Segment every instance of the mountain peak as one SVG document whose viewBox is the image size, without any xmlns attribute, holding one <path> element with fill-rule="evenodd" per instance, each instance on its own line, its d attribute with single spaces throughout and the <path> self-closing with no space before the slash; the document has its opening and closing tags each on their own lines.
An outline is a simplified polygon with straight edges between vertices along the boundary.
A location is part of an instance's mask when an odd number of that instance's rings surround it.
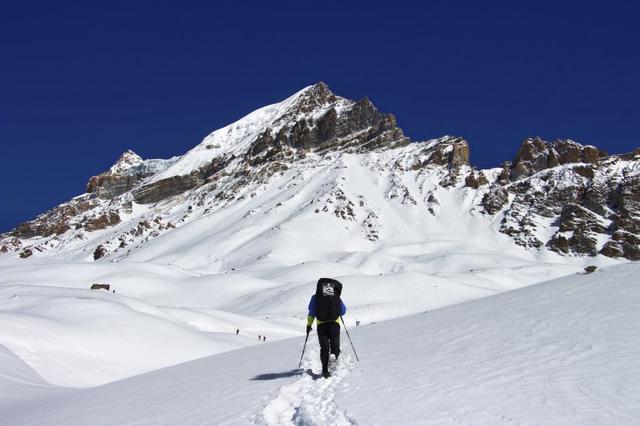
<svg viewBox="0 0 640 426">
<path fill-rule="evenodd" d="M 379 111 L 366 96 L 357 101 L 336 96 L 323 81 L 303 88 L 282 101 L 261 108 L 216 131 L 184 155 L 168 159 L 143 159 L 131 150 L 125 151 L 110 169 L 90 179 L 85 193 L 0 237 L 0 252 L 24 250 L 20 255 L 27 258 L 36 251 L 65 251 L 66 242 L 73 241 L 71 250 L 83 246 L 77 256 L 85 256 L 91 248 L 100 257 L 107 255 L 125 259 L 150 239 L 232 205 L 235 212 L 247 208 L 240 221 L 260 210 L 288 216 L 285 205 L 325 220 L 324 214 L 346 220 L 369 243 L 386 237 L 379 211 L 400 208 L 399 214 L 415 214 L 395 204 L 415 207 L 417 217 L 425 211 L 431 215 L 415 229 L 429 228 L 452 211 L 461 211 L 460 223 L 479 212 L 487 215 L 487 225 L 494 231 L 511 236 L 517 245 L 560 252 L 639 259 L 640 229 L 636 194 L 640 193 L 640 163 L 633 154 L 609 157 L 596 147 L 582 145 L 567 138 L 551 142 L 535 136 L 524 140 L 514 160 L 494 169 L 474 170 L 469 163 L 469 144 L 463 139 L 452 135 L 416 144 L 403 134 L 393 115 Z M 301 188 L 308 200 L 292 202 Z M 370 202 L 364 194 L 380 191 Z M 132 202 L 146 206 L 135 213 Z M 109 233 L 91 234 L 111 226 Z M 442 223 L 445 228 L 451 222 L 448 217 Z M 456 203 L 467 198 L 461 209 Z M 34 242 L 33 237 L 51 238 Z M 374 187 L 363 190 L 369 181 Z"/>
<path fill-rule="evenodd" d="M 319 82 L 302 89 L 280 102 L 255 110 L 233 123 L 212 132 L 197 146 L 188 152 L 169 168 L 151 178 L 148 183 L 156 182 L 176 176 L 185 176 L 200 171 L 207 170 L 212 163 L 222 163 L 224 159 L 261 156 L 270 158 L 277 152 L 282 153 L 284 147 L 295 149 L 338 149 L 342 147 L 367 144 L 371 147 L 379 146 L 398 141 L 403 143 L 408 141 L 397 126 L 394 117 L 380 112 L 367 100 L 357 102 L 335 95 L 324 82 Z"/>
<path fill-rule="evenodd" d="M 144 161 L 143 159 L 132 150 L 128 149 L 122 154 L 110 169 L 109 172 L 113 174 L 126 174 L 128 170 Z"/>
<path fill-rule="evenodd" d="M 306 93 L 310 92 L 319 94 L 324 93 L 328 93 L 333 94 L 326 83 L 322 81 L 319 81 L 312 85 L 305 87 L 305 88 L 301 90 Z"/>
<path fill-rule="evenodd" d="M 297 93 L 297 98 L 294 104 L 295 105 L 294 110 L 299 113 L 307 113 L 320 106 L 338 101 L 338 98 L 329 88 L 327 84 L 323 82 L 319 82 L 306 87 Z"/>
</svg>

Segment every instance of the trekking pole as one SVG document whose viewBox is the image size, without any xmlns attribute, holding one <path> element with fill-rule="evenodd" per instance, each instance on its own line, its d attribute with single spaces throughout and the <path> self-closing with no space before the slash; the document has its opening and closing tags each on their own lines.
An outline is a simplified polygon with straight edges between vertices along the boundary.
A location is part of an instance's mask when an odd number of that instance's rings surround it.
<svg viewBox="0 0 640 426">
<path fill-rule="evenodd" d="M 349 334 L 348 330 L 341 314 L 340 318 L 342 322 L 349 341 L 350 341 L 351 346 L 355 356 L 358 362 L 359 362 L 359 359 Z"/>
<path fill-rule="evenodd" d="M 308 332 L 306 335 L 306 336 L 302 352 L 300 359 L 298 370 L 300 370 L 303 357 L 305 351 L 308 338 L 309 334 Z"/>
</svg>

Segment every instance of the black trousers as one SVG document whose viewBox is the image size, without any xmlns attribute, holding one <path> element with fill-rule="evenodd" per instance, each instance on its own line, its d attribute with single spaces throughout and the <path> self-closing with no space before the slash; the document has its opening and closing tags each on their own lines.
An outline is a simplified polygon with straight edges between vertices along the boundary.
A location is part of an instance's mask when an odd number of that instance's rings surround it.
<svg viewBox="0 0 640 426">
<path fill-rule="evenodd" d="M 320 355 L 323 371 L 327 371 L 328 365 L 329 353 L 331 353 L 338 357 L 340 353 L 340 325 L 336 322 L 328 322 L 317 325 L 317 331 L 320 347 Z"/>
</svg>

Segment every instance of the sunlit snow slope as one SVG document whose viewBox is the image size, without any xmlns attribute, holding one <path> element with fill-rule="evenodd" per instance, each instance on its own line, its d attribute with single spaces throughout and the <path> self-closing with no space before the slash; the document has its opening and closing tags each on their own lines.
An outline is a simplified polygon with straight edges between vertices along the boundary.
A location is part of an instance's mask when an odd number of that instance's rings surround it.
<svg viewBox="0 0 640 426">
<path fill-rule="evenodd" d="M 334 376 L 327 380 L 295 375 L 303 340 L 299 338 L 229 352 L 90 389 L 75 390 L 60 388 L 43 389 L 34 373 L 26 371 L 18 378 L 4 362 L 0 368 L 0 405 L 3 409 L 3 425 L 103 425 L 296 424 L 567 424 L 628 425 L 640 423 L 640 364 L 636 362 L 640 354 L 640 307 L 639 265 L 627 264 L 585 275 L 574 275 L 538 285 L 405 318 L 349 329 L 362 362 L 356 362 L 345 338 L 342 345 L 344 351 Z M 318 372 L 317 345 L 314 339 L 307 349 L 303 368 Z M 33 392 L 32 398 L 14 399 L 11 390 L 15 385 Z M 347 304 L 354 293 L 346 286 L 344 297 Z"/>
<path fill-rule="evenodd" d="M 586 266 L 607 267 L 640 258 L 640 151 L 610 156 L 596 148 L 565 139 L 551 143 L 527 137 L 513 162 L 482 171 L 471 166 L 469 145 L 462 138 L 450 136 L 419 142 L 405 136 L 394 115 L 378 111 L 369 99 L 349 100 L 333 94 L 324 83 L 316 83 L 277 103 L 263 107 L 214 132 L 185 154 L 167 159 L 144 159 L 127 150 L 109 170 L 91 177 L 83 193 L 0 236 L 0 345 L 50 384 L 72 387 L 90 387 L 226 351 L 302 335 L 308 300 L 319 277 L 338 278 L 349 290 L 349 325 L 379 322 L 484 297 L 583 271 Z M 89 290 L 93 284 L 110 285 L 109 290 Z"/>
</svg>

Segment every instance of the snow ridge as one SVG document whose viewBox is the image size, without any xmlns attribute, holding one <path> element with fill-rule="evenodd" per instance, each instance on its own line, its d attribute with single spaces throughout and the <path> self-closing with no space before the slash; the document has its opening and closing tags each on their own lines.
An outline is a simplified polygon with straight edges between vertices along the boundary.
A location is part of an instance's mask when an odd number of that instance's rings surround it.
<svg viewBox="0 0 640 426">
<path fill-rule="evenodd" d="M 215 158 L 225 155 L 237 156 L 247 151 L 250 144 L 256 140 L 259 135 L 269 127 L 275 134 L 283 127 L 296 121 L 303 117 L 316 118 L 323 115 L 329 108 L 335 107 L 338 114 L 354 102 L 337 96 L 335 102 L 329 103 L 323 103 L 310 111 L 299 111 L 297 107 L 299 103 L 304 102 L 306 96 L 323 82 L 306 87 L 280 102 L 260 108 L 250 113 L 233 123 L 214 131 L 203 139 L 201 143 L 181 157 L 177 162 L 160 173 L 153 176 L 147 183 L 156 182 L 174 176 L 185 175 L 204 166 Z"/>
</svg>

